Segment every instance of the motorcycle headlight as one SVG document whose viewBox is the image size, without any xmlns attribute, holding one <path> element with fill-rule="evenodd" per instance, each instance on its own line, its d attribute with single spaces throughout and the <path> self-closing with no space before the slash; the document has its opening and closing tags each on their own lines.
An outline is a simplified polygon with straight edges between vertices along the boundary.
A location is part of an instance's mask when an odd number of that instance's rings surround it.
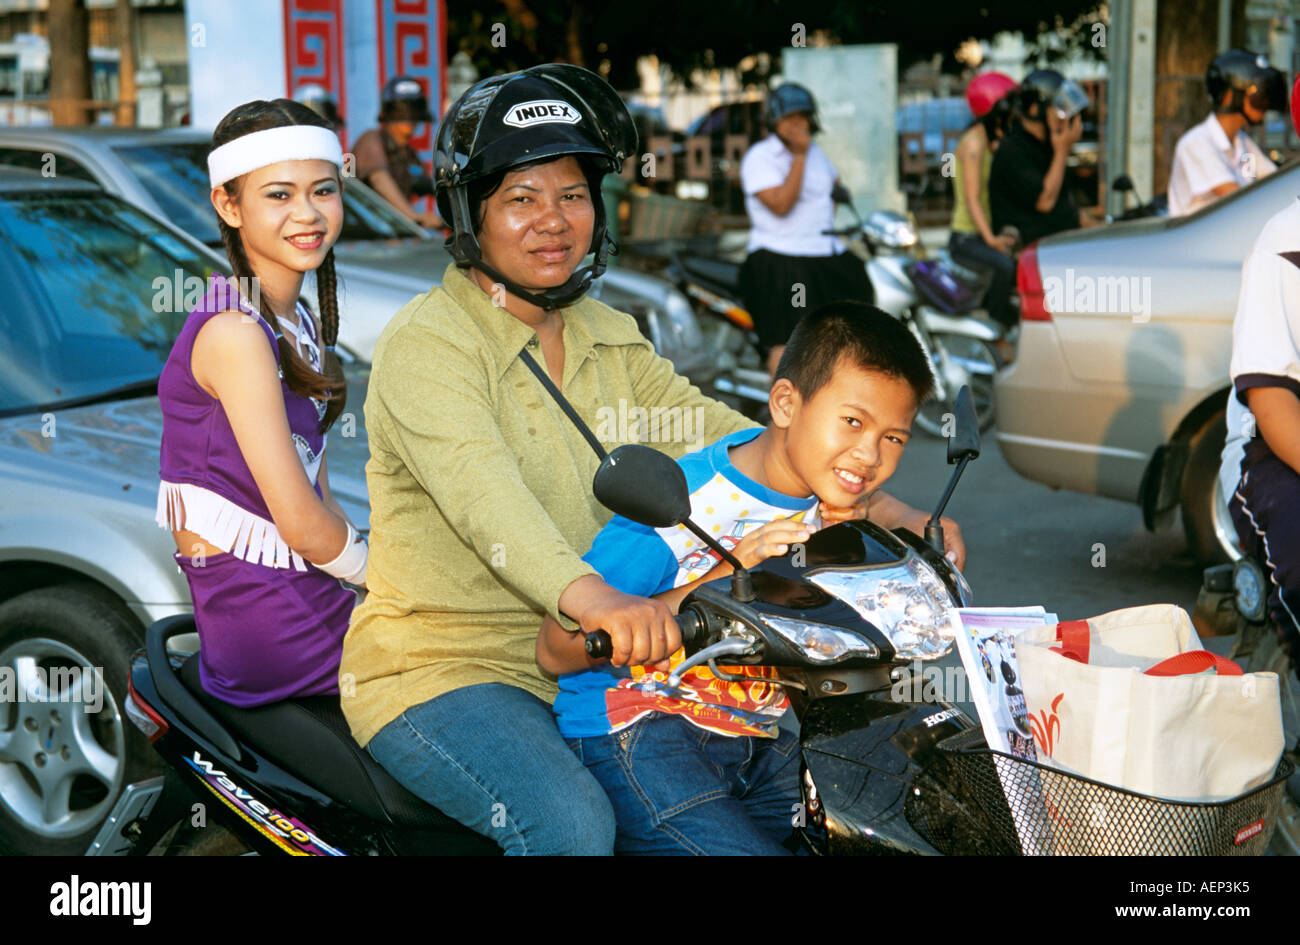
<svg viewBox="0 0 1300 945">
<path fill-rule="evenodd" d="M 879 210 L 874 212 L 868 217 L 867 226 L 879 243 L 891 248 L 908 248 L 917 245 L 919 236 L 915 226 L 907 217 L 892 211 Z"/>
<path fill-rule="evenodd" d="M 869 641 L 849 632 L 822 624 L 798 619 L 784 618 L 764 615 L 762 621 L 813 662 L 836 663 L 852 656 L 875 658 L 879 656 L 879 649 Z"/>
<path fill-rule="evenodd" d="M 946 587 L 930 566 L 910 551 L 908 556 L 897 564 L 880 567 L 822 572 L 806 576 L 807 580 L 853 607 L 863 619 L 873 624 L 887 636 L 900 659 L 934 660 L 946 655 L 954 645 L 958 626 L 957 615 Z"/>
</svg>

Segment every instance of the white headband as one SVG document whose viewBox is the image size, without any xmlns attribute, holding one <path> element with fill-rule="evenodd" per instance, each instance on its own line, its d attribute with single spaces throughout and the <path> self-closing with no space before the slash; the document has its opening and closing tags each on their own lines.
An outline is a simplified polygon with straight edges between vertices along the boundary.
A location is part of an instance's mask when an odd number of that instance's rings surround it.
<svg viewBox="0 0 1300 945">
<path fill-rule="evenodd" d="M 267 129 L 247 134 L 214 149 L 207 158 L 211 186 L 214 188 L 256 169 L 289 160 L 324 160 L 341 167 L 343 163 L 343 155 L 339 139 L 333 131 L 322 127 L 309 125 L 294 125 Z"/>
</svg>

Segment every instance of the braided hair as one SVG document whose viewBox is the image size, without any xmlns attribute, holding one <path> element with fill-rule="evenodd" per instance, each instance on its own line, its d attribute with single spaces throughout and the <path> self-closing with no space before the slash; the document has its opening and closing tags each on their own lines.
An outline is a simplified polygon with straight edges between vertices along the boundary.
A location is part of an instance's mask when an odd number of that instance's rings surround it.
<svg viewBox="0 0 1300 945">
<path fill-rule="evenodd" d="M 315 272 L 323 347 L 320 373 L 307 363 L 282 333 L 276 331 L 280 364 L 285 382 L 293 393 L 329 402 L 320 423 L 320 432 L 325 432 L 345 409 L 347 396 L 346 381 L 341 361 L 333 349 L 337 341 L 339 323 L 334 252 L 332 246 Z M 288 99 L 277 99 L 272 101 L 252 101 L 233 109 L 219 123 L 213 134 L 212 149 L 248 134 L 265 129 L 298 125 L 331 126 L 326 120 L 306 106 Z M 235 276 L 243 285 L 255 278 L 239 229 L 231 226 L 217 216 L 223 245 Z M 242 176 L 222 184 L 228 196 L 237 200 L 243 180 Z M 270 325 L 275 326 L 275 315 L 263 297 L 263 313 Z"/>
</svg>

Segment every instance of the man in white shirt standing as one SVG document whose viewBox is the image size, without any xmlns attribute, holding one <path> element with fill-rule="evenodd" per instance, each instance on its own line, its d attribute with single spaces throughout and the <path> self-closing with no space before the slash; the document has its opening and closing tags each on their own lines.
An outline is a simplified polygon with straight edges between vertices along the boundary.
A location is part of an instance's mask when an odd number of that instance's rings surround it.
<svg viewBox="0 0 1300 945">
<path fill-rule="evenodd" d="M 749 148 L 741 164 L 741 181 L 751 225 L 747 257 L 739 278 L 744 305 L 753 316 L 760 343 L 768 353 L 768 371 L 774 373 L 791 331 L 802 315 L 825 303 L 845 298 L 871 303 L 875 300 L 863 261 L 845 248 L 839 238 L 822 234 L 834 226 L 835 205 L 831 195 L 839 176 L 828 156 L 811 139 L 818 129 L 815 100 L 808 90 L 790 82 L 770 92 L 764 118 L 772 133 Z"/>
<path fill-rule="evenodd" d="M 1266 111 L 1286 109 L 1285 85 L 1281 72 L 1269 66 L 1266 58 L 1242 49 L 1235 49 L 1217 56 L 1207 69 L 1206 83 L 1213 107 L 1212 113 L 1201 123 L 1188 130 L 1179 140 L 1176 147 L 1168 189 L 1169 212 L 1172 217 L 1188 214 L 1276 170 L 1276 166 L 1246 133 L 1245 127 L 1262 123 Z"/>
</svg>

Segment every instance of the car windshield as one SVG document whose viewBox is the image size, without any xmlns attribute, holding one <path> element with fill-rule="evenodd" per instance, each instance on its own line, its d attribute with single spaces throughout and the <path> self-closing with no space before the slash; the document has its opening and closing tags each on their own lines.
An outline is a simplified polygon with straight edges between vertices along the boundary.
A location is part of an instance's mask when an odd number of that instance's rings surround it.
<svg viewBox="0 0 1300 945">
<path fill-rule="evenodd" d="M 0 415 L 42 411 L 51 407 L 151 393 L 188 311 L 202 294 L 213 265 L 207 255 L 118 198 L 97 191 L 59 192 L 38 189 L 0 192 L 0 248 L 7 260 L 0 265 L 0 290 L 6 303 L 0 309 Z"/>
<path fill-rule="evenodd" d="M 210 189 L 206 160 L 208 146 L 199 142 L 119 146 L 113 149 L 157 201 L 165 217 L 172 223 L 211 246 L 219 246 L 221 242 L 216 216 L 208 198 Z M 353 180 L 347 180 L 343 189 L 344 219 L 341 240 L 374 240 L 416 237 L 422 235 L 419 230 L 375 192 Z"/>
</svg>

